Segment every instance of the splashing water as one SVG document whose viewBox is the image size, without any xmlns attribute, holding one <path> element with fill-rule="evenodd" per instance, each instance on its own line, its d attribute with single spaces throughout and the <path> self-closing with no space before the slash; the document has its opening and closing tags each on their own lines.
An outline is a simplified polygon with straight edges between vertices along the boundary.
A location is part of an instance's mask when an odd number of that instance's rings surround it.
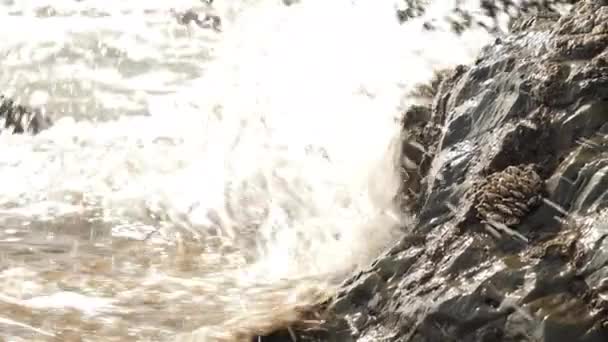
<svg viewBox="0 0 608 342">
<path fill-rule="evenodd" d="M 398 187 L 396 164 L 399 142 L 398 116 L 407 90 L 431 77 L 433 69 L 468 62 L 489 37 L 477 31 L 458 38 L 444 31 L 421 33 L 421 18 L 400 26 L 396 21 L 393 1 L 308 0 L 286 7 L 279 1 L 219 2 L 213 10 L 223 18 L 222 33 L 178 25 L 170 15 L 170 7 L 212 10 L 198 3 L 157 1 L 36 1 L 6 2 L 0 6 L 3 62 L 0 77 L 4 92 L 25 102 L 43 104 L 60 119 L 53 127 L 36 136 L 0 135 L 0 174 L 3 189 L 0 198 L 0 337 L 26 341 L 58 339 L 68 341 L 174 340 L 178 333 L 183 340 L 236 340 L 294 317 L 294 306 L 311 304 L 329 293 L 353 269 L 367 263 L 400 235 L 398 227 L 407 219 L 397 214 L 392 202 Z M 452 8 L 443 0 L 430 7 L 429 16 Z"/>
</svg>

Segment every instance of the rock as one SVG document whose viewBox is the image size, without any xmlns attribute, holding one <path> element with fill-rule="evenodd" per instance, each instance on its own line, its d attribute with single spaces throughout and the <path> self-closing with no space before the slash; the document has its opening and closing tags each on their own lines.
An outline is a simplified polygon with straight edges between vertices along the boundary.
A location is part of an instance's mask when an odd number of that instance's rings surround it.
<svg viewBox="0 0 608 342">
<path fill-rule="evenodd" d="M 297 4 L 301 1 L 297 0 L 282 0 L 283 4 L 286 6 L 290 6 L 296 4 Z"/>
<path fill-rule="evenodd" d="M 13 100 L 0 95 L 0 120 L 2 120 L 2 125 L 4 129 L 10 130 L 14 133 L 30 133 L 35 134 L 47 128 L 51 125 L 51 118 L 38 108 L 30 108 L 17 104 L 15 104 Z"/>
<path fill-rule="evenodd" d="M 404 238 L 379 257 L 372 265 L 346 281 L 331 304 L 328 319 L 314 332 L 300 332 L 299 341 L 356 341 L 465 342 L 498 341 L 593 342 L 608 341 L 608 16 L 608 0 L 579 1 L 565 16 L 526 17 L 513 25 L 516 29 L 511 35 L 484 48 L 474 65 L 459 67 L 443 79 L 431 107 L 410 108 L 404 120 L 404 155 L 408 158 L 406 174 L 416 176 L 404 177 L 404 188 L 413 189 L 406 208 L 416 216 L 416 222 Z M 502 220 L 513 234 L 497 234 L 482 221 L 492 212 L 519 209 L 516 220 Z M 291 341 L 278 335 L 264 337 L 261 341 Z"/>
<path fill-rule="evenodd" d="M 170 11 L 171 15 L 175 18 L 178 24 L 187 26 L 194 22 L 198 27 L 205 29 L 211 29 L 220 33 L 222 24 L 221 19 L 219 16 L 207 13 L 202 18 L 192 9 L 187 10 L 182 12 L 178 12 L 172 9 Z M 209 2 L 210 5 L 213 2 Z"/>
<path fill-rule="evenodd" d="M 437 138 L 441 132 L 441 118 L 432 117 L 432 110 L 430 106 L 437 95 L 443 80 L 453 78 L 451 70 L 440 70 L 435 73 L 428 85 L 421 85 L 413 89 L 409 96 L 415 98 L 421 103 L 427 103 L 427 105 L 413 105 L 405 111 L 402 121 L 402 152 L 401 175 L 402 185 L 399 192 L 401 196 L 400 201 L 403 210 L 407 212 L 415 212 L 422 178 L 424 178 L 428 172 L 437 148 Z"/>
</svg>

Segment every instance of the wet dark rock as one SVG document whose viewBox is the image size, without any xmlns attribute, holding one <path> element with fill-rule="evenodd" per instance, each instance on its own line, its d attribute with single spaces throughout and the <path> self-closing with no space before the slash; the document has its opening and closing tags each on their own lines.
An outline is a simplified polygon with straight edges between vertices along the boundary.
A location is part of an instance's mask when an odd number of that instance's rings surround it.
<svg viewBox="0 0 608 342">
<path fill-rule="evenodd" d="M 220 33 L 222 24 L 220 16 L 215 15 L 206 13 L 201 16 L 196 12 L 192 9 L 187 10 L 182 12 L 178 12 L 172 9 L 171 12 L 178 24 L 183 25 L 189 25 L 192 23 L 196 24 L 199 27 L 205 29 L 211 29 Z M 211 2 L 208 3 L 211 4 Z"/>
<path fill-rule="evenodd" d="M 524 18 L 514 24 L 514 33 L 484 48 L 474 66 L 459 67 L 442 79 L 432 105 L 409 108 L 404 119 L 404 192 L 409 197 L 405 208 L 415 215 L 416 221 L 405 236 L 367 268 L 345 282 L 330 307 L 330 317 L 315 331 L 300 332 L 300 341 L 359 341 L 462 342 L 495 341 L 593 342 L 608 341 L 608 1 L 590 0 L 578 2 L 565 16 L 548 15 Z M 504 186 L 507 192 L 497 191 L 510 206 L 520 197 L 526 204 L 504 231 L 490 227 L 479 216 L 480 199 L 490 200 L 492 191 Z M 494 188 L 481 197 L 475 191 L 477 185 L 492 183 Z M 288 341 L 277 336 L 266 337 L 261 341 Z M 533 206 L 529 200 L 538 195 Z"/>
<path fill-rule="evenodd" d="M 17 104 L 11 99 L 0 95 L 0 120 L 2 128 L 10 131 L 13 133 L 30 133 L 35 134 L 47 128 L 51 125 L 51 119 L 40 108 L 31 108 Z"/>
<path fill-rule="evenodd" d="M 440 70 L 434 74 L 429 84 L 420 85 L 414 89 L 408 96 L 415 98 L 421 103 L 425 103 L 428 105 L 415 105 L 408 108 L 405 112 L 402 119 L 402 154 L 401 173 L 402 185 L 400 202 L 404 211 L 413 212 L 417 210 L 416 205 L 419 197 L 421 181 L 429 171 L 438 143 L 438 138 L 441 132 L 441 118 L 434 117 L 431 105 L 439 93 L 442 81 L 452 79 L 454 72 L 450 70 Z"/>
<path fill-rule="evenodd" d="M 296 4 L 300 3 L 299 2 L 299 0 L 282 0 L 283 4 L 286 6 L 290 6 Z"/>
</svg>

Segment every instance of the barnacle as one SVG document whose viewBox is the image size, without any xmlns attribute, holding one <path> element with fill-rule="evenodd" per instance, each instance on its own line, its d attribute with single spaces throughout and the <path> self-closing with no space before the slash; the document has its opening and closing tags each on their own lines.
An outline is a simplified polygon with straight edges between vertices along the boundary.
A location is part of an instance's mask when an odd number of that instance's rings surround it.
<svg viewBox="0 0 608 342">
<path fill-rule="evenodd" d="M 542 179 L 536 171 L 534 164 L 524 164 L 526 165 L 510 166 L 502 171 L 491 174 L 476 187 L 474 194 L 474 207 L 477 212 L 477 217 L 483 221 L 502 224 L 509 226 L 513 226 L 519 224 L 522 218 L 530 212 L 540 201 L 544 183 Z"/>
</svg>

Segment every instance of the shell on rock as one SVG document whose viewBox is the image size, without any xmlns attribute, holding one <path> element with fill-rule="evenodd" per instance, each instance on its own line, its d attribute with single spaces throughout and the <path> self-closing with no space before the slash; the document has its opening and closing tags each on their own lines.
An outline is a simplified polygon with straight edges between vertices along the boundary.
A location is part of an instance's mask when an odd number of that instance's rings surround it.
<svg viewBox="0 0 608 342">
<path fill-rule="evenodd" d="M 540 203 L 541 196 L 544 184 L 543 180 L 535 170 L 534 164 L 524 164 L 526 165 L 510 166 L 503 170 L 489 175 L 477 188 L 474 195 L 474 206 L 477 212 L 477 217 L 481 220 L 500 223 L 510 227 L 519 224 L 522 218 L 528 214 L 532 209 Z"/>
</svg>

